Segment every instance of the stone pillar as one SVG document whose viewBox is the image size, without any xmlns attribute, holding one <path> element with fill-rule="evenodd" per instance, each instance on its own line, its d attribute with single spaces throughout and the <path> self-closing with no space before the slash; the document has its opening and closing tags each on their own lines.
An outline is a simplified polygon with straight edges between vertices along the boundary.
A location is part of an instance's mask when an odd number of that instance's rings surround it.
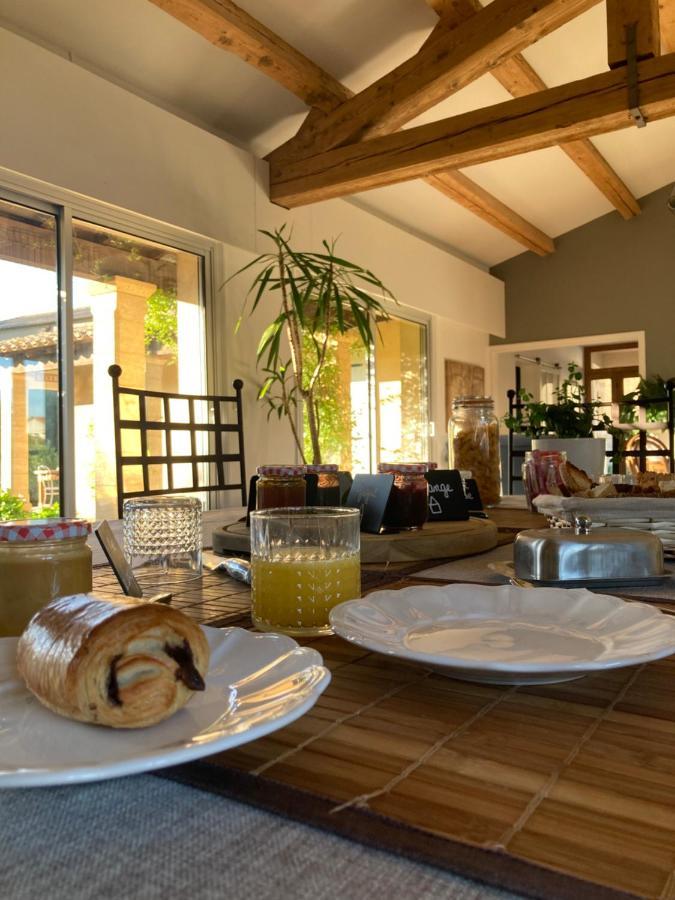
<svg viewBox="0 0 675 900">
<path fill-rule="evenodd" d="M 93 392 L 96 451 L 96 512 L 98 518 L 117 518 L 114 423 L 112 397 L 112 382 L 107 369 L 113 363 L 120 365 L 123 371 L 121 382 L 123 386 L 144 388 L 146 371 L 145 322 L 147 299 L 156 289 L 155 285 L 123 277 L 117 276 L 109 283 L 95 283 L 90 288 L 94 326 L 93 351 Z M 121 418 L 138 419 L 138 405 L 133 398 L 122 398 Z M 142 489 L 141 473 L 127 470 L 124 487 L 131 490 Z M 123 451 L 128 454 L 140 453 L 140 441 L 131 441 L 123 435 Z"/>
<path fill-rule="evenodd" d="M 12 461 L 13 457 L 12 438 L 12 431 L 13 413 L 12 409 L 13 391 L 13 368 L 8 365 L 1 365 L 0 370 L 0 488 L 6 490 L 12 487 Z"/>
<path fill-rule="evenodd" d="M 11 423 L 12 435 L 11 484 L 5 487 L 11 487 L 12 492 L 23 497 L 28 505 L 29 499 L 29 458 L 28 449 L 26 372 L 14 370 L 12 376 L 12 419 Z"/>
</svg>

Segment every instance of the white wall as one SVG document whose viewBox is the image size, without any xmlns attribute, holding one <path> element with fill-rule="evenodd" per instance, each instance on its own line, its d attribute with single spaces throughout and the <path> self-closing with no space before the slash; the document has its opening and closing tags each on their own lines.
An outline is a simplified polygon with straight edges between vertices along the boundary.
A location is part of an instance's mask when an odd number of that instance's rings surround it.
<svg viewBox="0 0 675 900">
<path fill-rule="evenodd" d="M 346 202 L 335 200 L 289 212 L 269 204 L 266 193 L 266 164 L 243 151 L 13 33 L 0 29 L 0 120 L 4 123 L 0 145 L 1 167 L 207 237 L 223 245 L 223 266 L 229 274 L 263 248 L 257 230 L 289 222 L 297 244 L 317 248 L 322 238 L 340 237 L 340 252 L 373 270 L 403 304 L 431 317 L 433 414 L 439 436 L 434 442 L 433 455 L 440 460 L 443 446 L 444 392 L 443 359 L 447 357 L 488 365 L 488 334 L 505 335 L 503 283 L 483 271 Z M 243 282 L 218 291 L 227 380 L 241 376 L 250 387 L 257 378 L 252 360 L 264 313 L 255 321 L 247 322 L 236 338 L 231 334 L 242 294 Z M 247 453 L 249 468 L 269 456 L 270 430 L 262 408 L 249 404 L 246 411 Z M 291 446 L 285 427 L 282 436 L 276 424 L 272 456 L 289 456 Z"/>
</svg>

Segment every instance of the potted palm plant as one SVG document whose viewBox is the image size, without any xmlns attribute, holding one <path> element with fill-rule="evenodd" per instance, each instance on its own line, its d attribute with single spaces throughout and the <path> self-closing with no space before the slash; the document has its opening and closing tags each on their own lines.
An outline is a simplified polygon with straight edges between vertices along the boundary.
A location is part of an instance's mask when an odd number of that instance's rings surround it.
<svg viewBox="0 0 675 900">
<path fill-rule="evenodd" d="M 370 271 L 335 254 L 335 242 L 322 241 L 323 252 L 301 251 L 293 248 L 284 226 L 275 232 L 261 231 L 273 244 L 270 252 L 262 254 L 232 275 L 232 279 L 253 268 L 257 269 L 237 324 L 237 330 L 245 313 L 252 314 L 263 300 L 273 303 L 275 316 L 262 333 L 257 349 L 257 362 L 264 375 L 257 397 L 268 405 L 268 416 L 287 417 L 300 458 L 305 463 L 321 464 L 322 460 L 322 391 L 327 388 L 321 379 L 326 373 L 335 336 L 354 330 L 362 344 L 368 348 L 373 342 L 372 322 L 389 317 L 378 296 L 394 299 L 391 291 Z M 306 443 L 296 420 L 296 411 L 301 408 L 309 439 Z"/>
<path fill-rule="evenodd" d="M 598 475 L 604 471 L 606 452 L 605 433 L 613 434 L 614 430 L 611 419 L 601 411 L 602 405 L 600 401 L 587 400 L 583 380 L 583 373 L 575 363 L 569 363 L 567 376 L 556 391 L 554 404 L 538 401 L 524 389 L 519 392 L 520 406 L 513 415 L 504 417 L 505 425 L 515 432 L 532 438 L 532 448 L 542 450 L 558 450 L 566 452 L 568 460 L 591 475 Z M 599 431 L 600 437 L 594 437 Z"/>
</svg>

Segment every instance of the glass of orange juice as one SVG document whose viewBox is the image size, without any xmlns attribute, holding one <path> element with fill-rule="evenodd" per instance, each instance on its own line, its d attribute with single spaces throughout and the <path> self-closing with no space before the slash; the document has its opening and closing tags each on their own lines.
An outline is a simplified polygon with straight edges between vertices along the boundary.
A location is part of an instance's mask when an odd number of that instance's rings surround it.
<svg viewBox="0 0 675 900">
<path fill-rule="evenodd" d="M 257 630 L 280 632 L 292 635 L 317 635 L 330 633 L 329 612 L 338 603 L 360 597 L 360 514 L 358 509 L 331 507 L 304 507 L 262 510 L 251 513 L 252 619 Z"/>
</svg>

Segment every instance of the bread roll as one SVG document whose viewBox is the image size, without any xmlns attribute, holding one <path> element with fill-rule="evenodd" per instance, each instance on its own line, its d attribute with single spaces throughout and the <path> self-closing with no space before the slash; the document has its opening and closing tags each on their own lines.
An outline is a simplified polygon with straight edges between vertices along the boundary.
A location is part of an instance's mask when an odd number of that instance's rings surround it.
<svg viewBox="0 0 675 900">
<path fill-rule="evenodd" d="M 185 704 L 195 691 L 203 690 L 209 659 L 209 647 L 202 629 L 179 611 L 157 604 L 126 598 L 106 600 L 87 593 L 56 599 L 35 614 L 19 640 L 17 651 L 18 669 L 28 688 L 42 704 L 58 714 L 81 721 L 119 728 L 133 728 L 153 725 L 170 716 Z"/>
</svg>

